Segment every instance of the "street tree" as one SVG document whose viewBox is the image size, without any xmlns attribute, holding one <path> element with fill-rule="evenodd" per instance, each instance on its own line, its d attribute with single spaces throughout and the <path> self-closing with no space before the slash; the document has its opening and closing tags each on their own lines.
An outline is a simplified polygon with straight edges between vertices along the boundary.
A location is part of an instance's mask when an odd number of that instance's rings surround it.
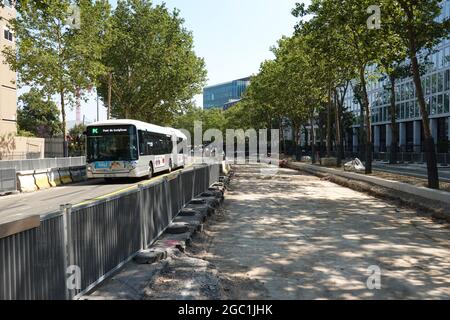
<svg viewBox="0 0 450 320">
<path fill-rule="evenodd" d="M 30 91 L 23 94 L 19 97 L 19 106 L 17 116 L 17 121 L 19 132 L 24 131 L 32 133 L 35 137 L 48 138 L 62 134 L 62 124 L 58 116 L 59 112 L 56 103 L 49 98 L 44 96 L 40 91 L 33 87 Z"/>
<path fill-rule="evenodd" d="M 431 132 L 429 115 L 426 102 L 421 79 L 421 63 L 424 63 L 426 52 L 430 50 L 444 38 L 448 38 L 450 33 L 450 19 L 440 19 L 441 9 L 441 1 L 437 0 L 418 1 L 416 0 L 385 0 L 383 3 L 386 9 L 384 14 L 390 23 L 393 30 L 407 48 L 407 55 L 410 61 L 417 98 L 422 118 L 423 126 L 425 154 L 426 155 L 428 176 L 428 187 L 434 189 L 439 189 L 439 179 L 436 154 L 435 142 Z"/>
<path fill-rule="evenodd" d="M 338 50 L 329 50 L 328 52 L 332 58 L 336 51 L 338 54 L 335 61 L 349 69 L 350 74 L 355 73 L 359 79 L 362 90 L 362 103 L 365 114 L 366 148 L 366 174 L 372 173 L 372 131 L 371 124 L 370 103 L 367 86 L 368 82 L 368 67 L 375 61 L 379 54 L 375 39 L 378 35 L 375 30 L 368 28 L 367 23 L 369 16 L 367 9 L 372 3 L 368 0 L 344 0 L 340 1 L 328 0 L 313 0 L 306 13 L 312 15 L 311 19 L 305 23 L 323 43 L 335 45 Z M 330 85 L 330 93 L 333 86 L 334 85 Z"/>
<path fill-rule="evenodd" d="M 104 50 L 103 63 L 107 66 L 108 74 L 100 78 L 99 94 L 105 102 L 111 101 L 111 116 L 118 118 L 131 118 L 163 125 L 170 125 L 177 114 L 181 115 L 186 110 L 192 107 L 192 102 L 194 95 L 200 93 L 206 78 L 206 74 L 204 60 L 196 56 L 194 50 L 193 35 L 186 28 L 178 10 L 170 12 L 164 4 L 153 6 L 149 0 L 120 0 L 112 15 L 111 24 L 111 40 Z"/>
<path fill-rule="evenodd" d="M 62 123 L 62 131 L 66 134 L 66 106 L 72 107 L 76 96 L 83 97 L 84 93 L 95 84 L 99 74 L 103 74 L 105 70 L 100 60 L 102 51 L 104 32 L 106 28 L 106 21 L 110 8 L 107 0 L 63 0 L 29 1 L 25 0 L 16 2 L 17 17 L 9 22 L 16 37 L 16 51 L 11 47 L 4 48 L 3 53 L 6 61 L 14 71 L 18 72 L 18 86 L 30 86 L 38 89 L 47 96 L 58 95 L 60 104 Z"/>
</svg>

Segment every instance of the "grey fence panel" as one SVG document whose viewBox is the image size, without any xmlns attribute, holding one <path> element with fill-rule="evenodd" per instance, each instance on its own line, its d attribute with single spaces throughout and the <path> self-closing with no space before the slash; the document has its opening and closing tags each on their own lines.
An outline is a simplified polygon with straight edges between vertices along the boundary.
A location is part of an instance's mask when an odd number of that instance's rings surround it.
<svg viewBox="0 0 450 320">
<path fill-rule="evenodd" d="M 194 177 L 195 173 L 194 170 L 190 170 L 184 172 L 180 175 L 181 179 L 183 195 L 184 204 L 188 203 L 195 195 L 194 194 Z"/>
<path fill-rule="evenodd" d="M 61 300 L 66 299 L 65 278 L 65 272 L 64 229 L 62 215 L 42 222 L 38 228 L 28 230 L 0 240 L 0 300 Z"/>
<path fill-rule="evenodd" d="M 219 181 L 219 179 L 221 171 L 221 165 L 217 164 L 214 164 L 208 167 L 209 173 L 209 179 L 207 185 L 208 187 L 212 185 L 214 183 L 218 181 Z"/>
<path fill-rule="evenodd" d="M 48 216 L 42 220 L 40 226 L 0 240 L 0 300 L 27 299 L 38 299 L 47 300 L 75 298 L 93 287 L 134 256 L 141 248 L 152 244 L 169 225 L 183 205 L 207 189 L 210 184 L 218 180 L 219 166 L 210 167 L 206 166 L 184 171 L 172 180 L 164 179 L 153 184 L 84 206 L 66 210 L 64 214 L 56 213 Z M 81 288 L 76 290 L 68 290 L 66 282 L 67 267 L 78 267 L 81 273 Z M 143 244 L 143 230 L 147 231 L 147 243 Z"/>
<path fill-rule="evenodd" d="M 42 159 L 26 160 L 4 161 L 0 161 L 0 169 L 10 169 L 12 168 L 18 171 L 35 170 L 39 170 L 51 168 L 64 167 L 72 167 L 85 166 L 86 162 L 86 157 L 77 157 L 75 158 L 50 158 Z"/>
<path fill-rule="evenodd" d="M 167 182 L 168 184 L 168 201 L 170 205 L 170 210 L 169 210 L 172 216 L 172 217 L 176 217 L 178 213 L 182 208 L 183 204 L 184 206 L 183 200 L 182 191 L 180 183 L 180 176 L 176 176 L 178 177 L 172 179 Z"/>
<path fill-rule="evenodd" d="M 172 221 L 172 215 L 169 211 L 169 207 L 167 197 L 165 196 L 168 191 L 167 185 L 168 187 L 167 180 L 162 183 L 158 184 L 154 186 L 153 200 L 152 205 L 153 221 L 155 229 L 156 234 L 158 235 L 162 233 Z"/>
<path fill-rule="evenodd" d="M 197 196 L 203 192 L 208 188 L 207 181 L 208 180 L 209 180 L 208 170 L 208 166 L 201 166 L 203 167 L 196 168 L 194 178 L 194 196 Z"/>
<path fill-rule="evenodd" d="M 71 291 L 71 297 L 77 296 L 97 283 L 100 279 L 120 265 L 141 249 L 139 191 L 135 191 L 128 194 L 109 199 L 85 208 L 75 209 L 71 212 L 69 221 L 70 229 L 69 239 L 70 255 L 70 265 L 79 266 L 81 273 L 81 290 Z"/>
<path fill-rule="evenodd" d="M 16 170 L 14 169 L 0 169 L 0 193 L 16 191 L 17 187 L 17 183 L 16 178 L 17 180 L 16 174 Z"/>
<path fill-rule="evenodd" d="M 155 199 L 155 186 L 151 186 L 142 189 L 141 194 L 141 209 L 144 216 L 143 224 L 144 223 L 143 229 L 146 234 L 146 240 L 145 247 L 149 246 L 156 240 L 159 235 L 156 227 L 154 215 L 155 215 L 155 205 L 154 207 Z"/>
</svg>

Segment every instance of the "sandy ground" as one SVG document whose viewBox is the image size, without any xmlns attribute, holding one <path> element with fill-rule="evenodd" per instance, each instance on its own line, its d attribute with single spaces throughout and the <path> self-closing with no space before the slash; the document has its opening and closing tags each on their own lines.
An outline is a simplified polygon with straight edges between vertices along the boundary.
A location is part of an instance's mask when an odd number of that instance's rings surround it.
<svg viewBox="0 0 450 320">
<path fill-rule="evenodd" d="M 199 241 L 194 241 L 193 254 L 211 263 L 228 282 L 224 282 L 224 287 L 230 298 L 245 299 L 450 299 L 450 232 L 447 224 L 439 224 L 408 209 L 399 208 L 372 197 L 311 176 L 284 169 L 276 176 L 266 177 L 259 174 L 260 167 L 237 167 L 223 213 L 215 218 Z M 371 265 L 381 268 L 381 290 L 369 290 L 367 286 Z"/>
<path fill-rule="evenodd" d="M 131 262 L 118 274 L 86 299 L 175 299 L 179 300 L 228 299 L 450 299 L 450 230 L 447 223 L 440 224 L 412 210 L 396 206 L 370 196 L 294 170 L 282 169 L 275 176 L 263 176 L 258 166 L 238 166 L 223 208 L 212 217 L 205 226 L 205 231 L 195 236 L 191 247 L 184 253 L 175 251 L 168 259 L 155 265 L 137 265 Z M 380 289 L 370 290 L 366 284 L 375 269 L 368 269 L 375 266 L 381 270 Z"/>
</svg>

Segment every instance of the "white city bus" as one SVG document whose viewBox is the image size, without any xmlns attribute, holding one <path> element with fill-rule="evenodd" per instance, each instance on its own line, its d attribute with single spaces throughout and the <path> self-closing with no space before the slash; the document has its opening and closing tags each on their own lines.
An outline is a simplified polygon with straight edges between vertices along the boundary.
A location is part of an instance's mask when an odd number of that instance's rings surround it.
<svg viewBox="0 0 450 320">
<path fill-rule="evenodd" d="M 86 132 L 87 138 L 86 148 L 87 168 L 87 178 L 124 178 L 151 177 L 156 173 L 184 167 L 186 160 L 180 145 L 186 145 L 187 138 L 181 131 L 171 128 L 166 128 L 134 120 L 110 120 L 89 125 Z"/>
</svg>

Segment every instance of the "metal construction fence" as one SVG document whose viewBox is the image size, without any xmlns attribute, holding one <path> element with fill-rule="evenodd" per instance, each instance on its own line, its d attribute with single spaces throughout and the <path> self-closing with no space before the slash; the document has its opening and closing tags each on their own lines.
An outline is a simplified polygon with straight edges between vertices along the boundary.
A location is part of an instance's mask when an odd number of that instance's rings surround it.
<svg viewBox="0 0 450 320">
<path fill-rule="evenodd" d="M 78 167 L 86 165 L 86 157 L 73 157 L 71 158 L 50 158 L 38 159 L 22 160 L 0 161 L 0 169 L 16 169 L 16 171 L 39 170 L 44 170 L 50 168 L 57 168 Z"/>
<path fill-rule="evenodd" d="M 0 169 L 0 194 L 10 192 L 16 191 L 17 187 L 17 181 L 16 170 L 14 169 Z"/>
<path fill-rule="evenodd" d="M 165 230 L 183 207 L 194 197 L 207 190 L 210 185 L 219 180 L 221 164 L 196 166 L 157 180 L 149 184 L 143 184 L 131 190 L 100 200 L 79 206 L 63 205 L 60 211 L 43 216 L 39 227 L 25 231 L 0 239 L 0 300 L 30 299 L 32 300 L 75 299 L 91 289 L 134 257 L 141 249 L 145 249 L 154 243 Z"/>
</svg>

